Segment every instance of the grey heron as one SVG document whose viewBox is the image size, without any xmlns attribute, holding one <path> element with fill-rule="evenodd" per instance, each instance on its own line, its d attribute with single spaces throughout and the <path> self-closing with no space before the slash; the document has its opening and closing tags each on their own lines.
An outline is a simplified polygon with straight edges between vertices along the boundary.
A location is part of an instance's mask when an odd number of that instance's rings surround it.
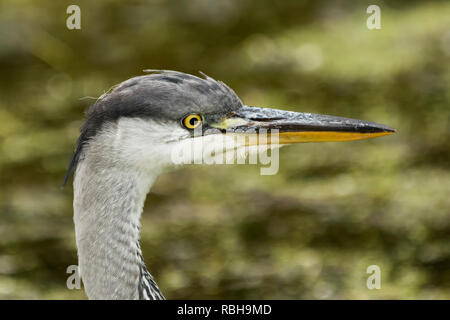
<svg viewBox="0 0 450 320">
<path fill-rule="evenodd" d="M 270 145 L 270 138 L 263 143 L 266 148 L 275 148 L 286 144 L 308 142 L 357 140 L 388 135 L 394 132 L 392 128 L 372 122 L 333 116 L 294 112 L 268 108 L 251 107 L 244 105 L 234 91 L 223 83 L 203 74 L 199 77 L 175 71 L 161 70 L 149 70 L 149 74 L 128 79 L 100 97 L 89 109 L 65 178 L 64 185 L 74 170 L 74 220 L 80 272 L 88 298 L 93 299 L 165 299 L 144 263 L 139 241 L 140 220 L 145 198 L 157 176 L 175 166 L 170 155 L 176 147 L 194 141 L 202 141 L 209 145 L 217 143 L 219 138 L 228 133 L 241 136 L 258 135 L 265 129 L 276 129 L 279 135 L 277 145 Z M 201 123 L 200 136 L 192 134 Z M 233 145 L 233 149 L 247 147 L 244 145 Z M 231 151 L 225 147 L 224 153 Z"/>
</svg>

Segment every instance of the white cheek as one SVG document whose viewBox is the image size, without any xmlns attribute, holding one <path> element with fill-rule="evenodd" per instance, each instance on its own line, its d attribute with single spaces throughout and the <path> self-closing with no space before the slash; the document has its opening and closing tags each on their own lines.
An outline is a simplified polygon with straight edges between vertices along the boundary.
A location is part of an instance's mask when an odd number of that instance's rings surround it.
<svg viewBox="0 0 450 320">
<path fill-rule="evenodd" d="M 175 143 L 181 139 L 185 139 L 189 137 L 189 133 L 174 122 L 169 124 L 145 119 L 123 118 L 118 121 L 118 127 L 115 144 L 120 152 L 120 157 L 122 161 L 128 164 L 132 164 L 144 170 L 162 170 L 166 167 L 172 165 L 170 158 Z"/>
<path fill-rule="evenodd" d="M 258 157 L 269 149 L 276 148 L 280 146 L 260 145 L 248 145 L 249 141 L 241 138 L 235 135 L 214 134 L 205 136 L 182 140 L 175 144 L 171 151 L 171 160 L 174 165 L 193 164 L 243 164 L 250 160 L 246 163 L 256 164 Z"/>
<path fill-rule="evenodd" d="M 223 158 L 227 150 L 233 150 L 237 147 L 234 139 L 228 136 L 220 134 L 209 135 L 191 138 L 181 140 L 175 144 L 171 154 L 171 160 L 174 165 L 193 164 L 212 164 L 216 163 L 219 164 L 222 162 L 218 158 Z"/>
</svg>

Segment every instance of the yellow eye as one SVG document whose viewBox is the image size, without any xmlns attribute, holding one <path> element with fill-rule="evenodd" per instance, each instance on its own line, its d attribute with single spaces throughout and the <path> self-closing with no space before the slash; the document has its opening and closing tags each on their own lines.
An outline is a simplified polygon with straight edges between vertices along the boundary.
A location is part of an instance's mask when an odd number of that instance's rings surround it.
<svg viewBox="0 0 450 320">
<path fill-rule="evenodd" d="M 202 120 L 201 116 L 198 114 L 191 114 L 187 116 L 182 120 L 183 125 L 188 129 L 192 129 L 191 130 L 196 128 L 201 124 Z"/>
</svg>

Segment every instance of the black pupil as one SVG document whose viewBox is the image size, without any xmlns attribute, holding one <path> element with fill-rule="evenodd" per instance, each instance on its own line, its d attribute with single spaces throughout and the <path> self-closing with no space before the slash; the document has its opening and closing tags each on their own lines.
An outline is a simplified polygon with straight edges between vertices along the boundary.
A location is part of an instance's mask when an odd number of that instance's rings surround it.
<svg viewBox="0 0 450 320">
<path fill-rule="evenodd" d="M 192 117 L 189 121 L 189 123 L 191 126 L 195 126 L 195 125 L 198 121 L 198 119 L 193 117 L 193 119 Z"/>
</svg>

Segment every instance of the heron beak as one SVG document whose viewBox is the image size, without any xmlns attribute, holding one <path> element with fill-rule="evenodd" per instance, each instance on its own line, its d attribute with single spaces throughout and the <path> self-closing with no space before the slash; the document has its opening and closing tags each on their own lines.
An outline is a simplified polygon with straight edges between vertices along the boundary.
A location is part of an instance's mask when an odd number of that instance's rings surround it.
<svg viewBox="0 0 450 320">
<path fill-rule="evenodd" d="M 268 108 L 261 108 L 244 106 L 211 126 L 217 128 L 230 132 L 247 135 L 255 133 L 259 135 L 263 132 L 267 132 L 272 136 L 274 131 L 278 133 L 278 144 L 286 144 L 310 142 L 327 142 L 359 140 L 384 136 L 394 133 L 395 129 L 377 123 L 354 119 L 318 114 L 293 112 Z"/>
</svg>

